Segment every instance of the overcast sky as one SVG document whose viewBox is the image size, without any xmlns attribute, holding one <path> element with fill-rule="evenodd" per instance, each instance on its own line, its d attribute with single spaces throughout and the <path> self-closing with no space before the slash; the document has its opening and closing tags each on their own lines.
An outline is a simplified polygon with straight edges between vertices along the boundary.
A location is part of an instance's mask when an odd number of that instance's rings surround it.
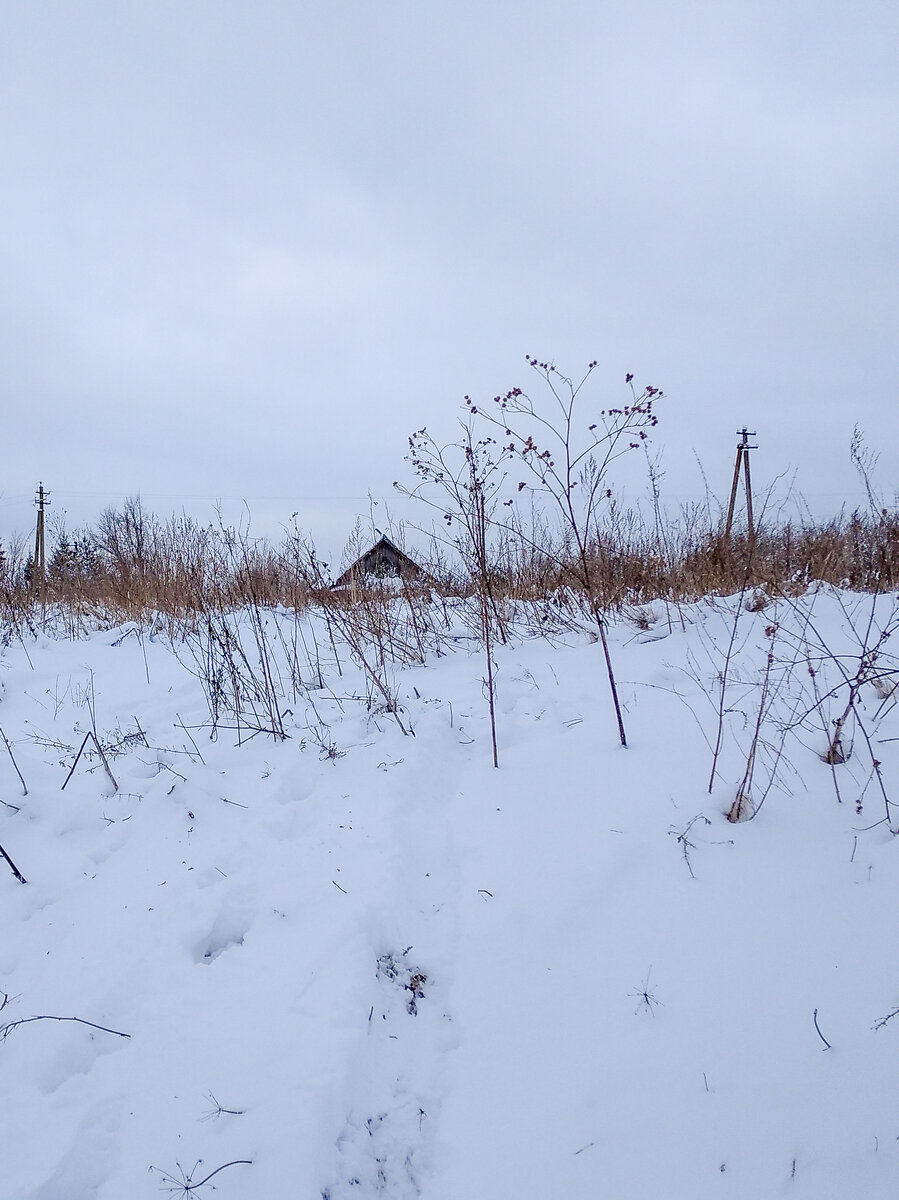
<svg viewBox="0 0 899 1200">
<path fill-rule="evenodd" d="M 620 403 L 625 371 L 666 391 L 659 432 L 671 498 L 702 494 L 695 449 L 714 489 L 727 493 L 738 426 L 757 429 L 759 481 L 790 469 L 819 510 L 861 500 L 847 452 L 855 421 L 881 453 L 879 480 L 890 494 L 898 481 L 899 6 L 892 0 L 631 0 L 627 3 L 389 0 L 0 0 L 0 339 L 4 404 L 0 466 L 0 532 L 32 526 L 31 496 L 41 478 L 74 525 L 134 492 L 163 514 L 183 506 L 205 519 L 219 497 L 229 514 L 245 498 L 259 532 L 275 533 L 293 511 L 328 546 L 340 541 L 369 492 L 380 497 L 406 472 L 406 436 L 420 425 L 452 437 L 464 393 L 481 398 L 528 382 L 525 353 L 547 357 L 572 374 L 597 358 L 596 403 Z"/>
</svg>

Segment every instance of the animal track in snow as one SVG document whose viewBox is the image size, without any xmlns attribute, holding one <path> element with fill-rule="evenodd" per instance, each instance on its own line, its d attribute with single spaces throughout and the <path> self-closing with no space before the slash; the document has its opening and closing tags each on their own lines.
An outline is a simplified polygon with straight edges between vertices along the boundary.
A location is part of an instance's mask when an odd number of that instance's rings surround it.
<svg viewBox="0 0 899 1200">
<path fill-rule="evenodd" d="M 357 1083 L 343 1129 L 337 1139 L 338 1163 L 336 1182 L 322 1191 L 323 1200 L 357 1200 L 363 1196 L 383 1195 L 391 1200 L 417 1200 L 421 1193 L 419 1178 L 430 1137 L 429 1121 L 434 1122 L 439 1104 L 430 1070 L 433 1052 L 440 1049 L 436 1023 L 443 1022 L 436 1008 L 421 1005 L 427 996 L 428 972 L 408 962 L 405 953 L 383 952 L 376 960 L 377 997 L 371 1009 L 364 1049 L 357 1066 Z"/>
<path fill-rule="evenodd" d="M 43 1031 L 42 1053 L 46 1056 L 35 1071 L 36 1082 L 44 1095 L 51 1095 L 70 1080 L 90 1073 L 97 1059 L 114 1051 L 118 1048 L 116 1039 L 103 1032 L 86 1030 L 83 1026 L 52 1029 L 48 1026 Z"/>
<path fill-rule="evenodd" d="M 406 1000 L 407 1011 L 412 1015 L 418 1015 L 417 1001 L 425 997 L 424 987 L 428 980 L 427 974 L 420 969 L 412 968 L 404 961 L 405 954 L 397 957 L 390 953 L 381 954 L 377 962 L 377 977 L 395 984 L 409 994 Z"/>
<path fill-rule="evenodd" d="M 98 1194 L 118 1153 L 122 1103 L 119 1097 L 111 1095 L 87 1108 L 72 1138 L 69 1150 L 60 1157 L 50 1175 L 35 1189 L 28 1193 L 27 1200 L 90 1200 Z"/>
<path fill-rule="evenodd" d="M 196 944 L 194 950 L 195 961 L 199 963 L 210 963 L 231 947 L 241 945 L 252 924 L 256 914 L 256 899 L 253 891 L 234 891 L 225 897 L 221 907 L 207 935 Z"/>
<path fill-rule="evenodd" d="M 422 1140 L 422 1128 L 427 1116 L 423 1108 L 412 1099 L 407 1099 L 387 1112 L 379 1112 L 363 1120 L 350 1118 L 337 1143 L 344 1177 L 341 1181 L 322 1191 L 322 1200 L 356 1200 L 378 1194 L 389 1196 L 391 1200 L 417 1200 L 421 1193 L 415 1163 L 416 1146 Z"/>
</svg>

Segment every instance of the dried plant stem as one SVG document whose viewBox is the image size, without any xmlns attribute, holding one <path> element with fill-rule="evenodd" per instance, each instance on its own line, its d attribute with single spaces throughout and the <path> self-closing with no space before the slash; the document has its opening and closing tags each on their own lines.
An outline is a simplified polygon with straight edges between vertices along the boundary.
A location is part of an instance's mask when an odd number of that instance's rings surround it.
<svg viewBox="0 0 899 1200">
<path fill-rule="evenodd" d="M 745 770 L 733 804 L 727 814 L 727 819 L 733 823 L 755 816 L 761 806 L 761 802 L 754 804 L 751 797 L 752 782 L 755 768 L 757 751 L 764 722 L 768 715 L 772 667 L 775 661 L 774 650 L 775 627 L 772 627 L 771 637 L 753 734 Z"/>
<path fill-rule="evenodd" d="M 28 789 L 23 776 L 16 761 L 10 744 L 2 728 L 0 728 L 0 735 L 3 741 L 23 788 L 23 795 L 28 796 Z"/>
<path fill-rule="evenodd" d="M 717 714 L 717 730 L 710 775 L 707 790 L 710 795 L 713 790 L 718 760 L 723 742 L 724 726 L 724 718 L 728 677 L 735 646 L 746 588 L 745 582 L 739 594 L 732 624 L 728 646 L 723 667 L 720 673 L 720 681 Z"/>
<path fill-rule="evenodd" d="M 2 845 L 0 845 L 0 854 L 10 867 L 16 879 L 22 884 L 26 884 L 28 880 L 26 880 Z"/>
<path fill-rule="evenodd" d="M 605 660 L 607 675 L 615 711 L 621 745 L 626 749 L 628 744 L 624 725 L 622 711 L 607 638 L 604 619 L 600 618 L 598 622 L 599 634 Z"/>
<path fill-rule="evenodd" d="M 89 731 L 86 735 L 76 755 L 75 759 L 63 784 L 60 790 L 64 790 L 73 775 L 82 754 L 89 740 L 93 740 L 95 746 L 98 752 L 107 775 L 113 786 L 115 792 L 118 792 L 119 786 L 112 773 L 105 753 L 98 739 L 93 731 Z"/>
<path fill-rule="evenodd" d="M 492 745 L 493 767 L 499 769 L 498 757 L 495 704 L 495 689 L 491 623 L 491 605 L 492 599 L 487 565 L 486 548 L 487 525 L 483 492 L 475 487 L 474 491 L 475 507 L 475 518 L 478 542 L 479 585 L 479 595 L 483 636 L 486 660 L 488 698 Z M 471 472 L 474 479 L 474 465 Z"/>
</svg>

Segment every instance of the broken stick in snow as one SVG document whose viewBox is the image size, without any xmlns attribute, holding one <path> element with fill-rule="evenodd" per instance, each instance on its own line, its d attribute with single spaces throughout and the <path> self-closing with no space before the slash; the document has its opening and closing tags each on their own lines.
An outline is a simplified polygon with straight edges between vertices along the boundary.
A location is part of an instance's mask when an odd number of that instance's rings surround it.
<svg viewBox="0 0 899 1200">
<path fill-rule="evenodd" d="M 22 785 L 23 789 L 23 795 L 28 796 L 28 790 L 23 776 L 14 757 L 11 746 L 2 728 L 0 728 L 0 735 L 6 747 L 7 751 Z"/>
<path fill-rule="evenodd" d="M 87 744 L 88 740 L 92 739 L 102 761 L 105 771 L 113 786 L 115 792 L 118 792 L 119 787 L 110 769 L 106 755 L 99 741 L 91 730 L 86 735 L 77 754 L 72 766 L 61 789 L 64 790 L 70 780 L 80 758 Z"/>
<path fill-rule="evenodd" d="M 0 854 L 6 861 L 10 867 L 14 875 L 19 882 L 23 884 L 28 882 L 18 869 L 2 845 L 0 845 Z"/>
</svg>

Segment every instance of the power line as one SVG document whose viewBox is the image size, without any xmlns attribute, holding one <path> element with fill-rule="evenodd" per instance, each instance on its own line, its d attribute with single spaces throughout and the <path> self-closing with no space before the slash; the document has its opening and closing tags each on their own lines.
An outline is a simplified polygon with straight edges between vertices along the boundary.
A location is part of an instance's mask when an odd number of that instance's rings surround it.
<svg viewBox="0 0 899 1200">
<path fill-rule="evenodd" d="M 127 499 L 137 495 L 140 499 L 171 500 L 187 500 L 211 502 L 224 501 L 240 503 L 254 501 L 300 502 L 319 501 L 344 501 L 363 502 L 398 499 L 399 493 L 376 495 L 371 494 L 353 495 L 227 495 L 220 493 L 174 493 L 150 492 L 139 489 L 125 492 L 113 491 L 94 492 L 72 491 L 56 488 L 55 495 L 71 499 Z M 7 494 L 0 492 L 0 503 L 25 502 L 30 498 L 28 494 Z"/>
</svg>

